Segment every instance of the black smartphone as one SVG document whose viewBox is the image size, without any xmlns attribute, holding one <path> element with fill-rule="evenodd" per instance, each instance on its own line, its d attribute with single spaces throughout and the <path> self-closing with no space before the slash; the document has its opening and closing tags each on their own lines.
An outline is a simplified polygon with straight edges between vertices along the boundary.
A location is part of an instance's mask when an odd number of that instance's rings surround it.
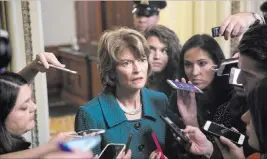
<svg viewBox="0 0 267 159">
<path fill-rule="evenodd" d="M 130 144 L 132 139 L 133 134 L 131 133 L 130 133 L 127 140 L 126 145 L 125 152 L 126 154 L 129 149 Z"/>
<path fill-rule="evenodd" d="M 220 27 L 213 27 L 211 30 L 212 34 L 212 37 L 219 37 Z"/>
<path fill-rule="evenodd" d="M 218 124 L 214 122 L 208 121 L 207 121 L 204 126 L 203 129 L 213 135 L 217 137 L 223 136 L 229 139 L 236 144 L 241 146 L 242 145 L 243 145 L 245 138 L 246 137 L 242 134 L 233 130 Z"/>
<path fill-rule="evenodd" d="M 180 144 L 182 144 L 187 148 L 191 147 L 191 142 L 189 138 L 185 135 L 179 127 L 175 124 L 174 123 L 167 115 L 163 114 L 162 113 L 160 117 L 163 119 L 163 120 L 171 129 L 174 134 L 175 132 L 175 136 L 179 137 L 181 139 Z"/>
<path fill-rule="evenodd" d="M 231 58 L 223 60 L 222 60 L 219 65 L 217 73 L 218 76 L 229 75 L 231 70 L 231 68 L 235 67 L 236 69 L 238 66 L 238 58 Z"/>
</svg>

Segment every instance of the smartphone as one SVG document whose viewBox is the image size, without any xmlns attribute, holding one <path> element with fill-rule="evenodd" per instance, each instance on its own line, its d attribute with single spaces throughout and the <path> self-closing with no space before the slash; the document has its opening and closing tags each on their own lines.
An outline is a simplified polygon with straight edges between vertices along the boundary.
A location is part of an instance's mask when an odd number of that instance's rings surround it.
<svg viewBox="0 0 267 159">
<path fill-rule="evenodd" d="M 130 144 L 132 139 L 133 134 L 131 133 L 130 133 L 127 140 L 126 145 L 125 152 L 126 154 L 129 149 Z"/>
<path fill-rule="evenodd" d="M 173 80 L 169 80 L 168 78 L 167 83 L 170 84 L 171 88 L 172 86 L 173 88 L 178 90 L 179 88 L 179 90 L 192 91 L 198 93 L 202 93 L 204 92 L 197 87 L 192 84 L 182 83 L 184 82 L 178 82 Z"/>
<path fill-rule="evenodd" d="M 213 27 L 211 30 L 212 34 L 212 37 L 219 37 L 220 27 Z"/>
<path fill-rule="evenodd" d="M 125 144 L 121 144 L 111 143 L 107 145 L 106 145 L 104 149 L 102 151 L 99 156 L 99 159 L 116 159 L 124 150 L 126 146 Z"/>
<path fill-rule="evenodd" d="M 242 86 L 242 84 L 237 83 L 237 79 L 241 70 L 237 68 L 231 68 L 229 80 L 229 84 L 235 85 L 238 86 Z"/>
<path fill-rule="evenodd" d="M 234 143 L 240 146 L 243 145 L 245 138 L 246 137 L 242 134 L 231 129 L 225 127 L 214 122 L 208 121 L 207 121 L 204 126 L 203 129 L 213 135 L 218 137 L 223 136 L 227 138 L 233 142 Z"/>
<path fill-rule="evenodd" d="M 67 142 L 61 143 L 59 143 L 59 148 L 63 151 L 67 151 L 78 150 L 82 152 L 86 152 L 92 149 L 99 144 L 100 144 L 101 140 L 101 136 L 99 135 L 95 135 L 97 136 L 88 136 L 79 138 L 75 138 L 72 140 Z"/>
<path fill-rule="evenodd" d="M 174 123 L 169 117 L 164 114 L 161 114 L 160 116 L 165 123 L 170 127 L 173 133 L 175 133 L 175 135 L 181 139 L 180 144 L 181 144 L 187 148 L 191 147 L 191 143 L 189 138 L 185 135 L 179 127 L 175 124 Z"/>
<path fill-rule="evenodd" d="M 95 132 L 96 132 L 96 136 L 97 135 L 105 133 L 105 129 L 87 129 L 89 130 L 85 130 L 77 132 L 76 133 L 81 136 L 82 136 L 85 131 L 87 133 L 85 134 L 89 134 Z"/>
<path fill-rule="evenodd" d="M 157 138 L 155 133 L 153 132 L 152 131 L 151 135 L 156 146 L 158 151 L 160 152 L 160 157 L 161 159 L 165 159 L 165 157 L 162 150 Z"/>
<path fill-rule="evenodd" d="M 231 70 L 231 68 L 235 67 L 236 69 L 238 66 L 238 58 L 229 58 L 231 59 L 226 59 L 221 61 L 218 68 L 217 72 L 217 76 L 229 75 Z"/>
</svg>

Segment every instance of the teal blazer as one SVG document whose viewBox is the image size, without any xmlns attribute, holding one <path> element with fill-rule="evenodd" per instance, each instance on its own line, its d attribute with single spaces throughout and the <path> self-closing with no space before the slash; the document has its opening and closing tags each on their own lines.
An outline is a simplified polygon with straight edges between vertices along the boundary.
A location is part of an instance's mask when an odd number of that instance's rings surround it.
<svg viewBox="0 0 267 159">
<path fill-rule="evenodd" d="M 151 136 L 151 131 L 155 132 L 160 144 L 163 151 L 165 147 L 165 139 L 166 135 L 165 124 L 160 117 L 160 112 L 165 113 L 168 105 L 168 100 L 166 95 L 162 93 L 150 90 L 146 88 L 141 88 L 141 95 L 143 110 L 142 118 L 137 120 L 128 120 L 118 104 L 114 95 L 110 93 L 104 93 L 88 102 L 86 105 L 80 107 L 80 108 L 76 115 L 75 122 L 75 130 L 76 132 L 89 129 L 105 129 L 106 131 L 102 136 L 102 140 L 100 145 L 99 145 L 93 150 L 95 154 L 100 154 L 101 150 L 109 143 L 122 143 L 126 144 L 127 139 L 129 134 L 133 132 L 132 142 L 131 140 L 130 148 L 132 152 L 132 158 L 137 159 L 144 158 L 148 158 L 152 151 L 156 150 L 156 145 L 155 145 Z"/>
</svg>

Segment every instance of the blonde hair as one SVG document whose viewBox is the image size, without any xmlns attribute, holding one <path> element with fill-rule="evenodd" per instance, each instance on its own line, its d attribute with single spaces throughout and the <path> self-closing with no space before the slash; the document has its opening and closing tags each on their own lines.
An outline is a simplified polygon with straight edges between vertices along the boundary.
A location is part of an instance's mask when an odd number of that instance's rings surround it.
<svg viewBox="0 0 267 159">
<path fill-rule="evenodd" d="M 142 34 L 135 30 L 123 27 L 119 28 L 116 28 L 112 30 L 105 31 L 102 35 L 99 41 L 98 47 L 99 67 L 101 82 L 104 88 L 104 91 L 114 91 L 115 87 L 115 76 L 114 78 L 116 63 L 117 65 L 119 55 L 126 49 L 129 49 L 133 53 L 139 58 L 148 58 L 150 51 L 150 49 L 145 38 Z"/>
</svg>

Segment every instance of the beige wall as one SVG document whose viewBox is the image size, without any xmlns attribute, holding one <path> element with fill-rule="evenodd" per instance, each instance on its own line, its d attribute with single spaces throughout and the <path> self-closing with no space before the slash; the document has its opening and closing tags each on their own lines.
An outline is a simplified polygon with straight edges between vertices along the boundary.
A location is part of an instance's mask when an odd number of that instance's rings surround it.
<svg viewBox="0 0 267 159">
<path fill-rule="evenodd" d="M 43 21 L 44 43 L 45 46 L 50 45 L 55 45 L 68 44 L 72 43 L 73 38 L 77 37 L 76 36 L 75 18 L 75 14 L 74 1 L 72 0 L 41 0 L 42 17 Z"/>
<path fill-rule="evenodd" d="M 210 0 L 200 0 L 198 1 L 185 0 L 181 1 L 167 1 L 167 7 L 163 10 L 162 10 L 160 14 L 161 18 L 159 23 L 164 25 L 170 28 L 175 31 L 178 36 L 183 44 L 194 34 L 201 34 L 205 33 L 211 35 L 211 28 L 216 26 L 220 26 L 224 19 L 231 14 L 231 1 L 229 0 L 220 1 Z M 241 11 L 259 12 L 259 7 L 265 0 L 240 0 Z M 225 53 L 226 57 L 230 57 L 230 41 L 223 40 L 223 37 L 218 37 L 216 39 Z"/>
<path fill-rule="evenodd" d="M 167 8 L 161 11 L 161 18 L 159 23 L 165 25 L 170 28 L 174 30 L 180 39 L 183 45 L 193 34 L 201 34 L 205 33 L 211 35 L 211 28 L 214 27 L 219 26 L 223 20 L 230 14 L 231 10 L 231 1 L 174 1 L 168 1 Z M 230 48 L 230 42 L 223 40 L 221 36 L 220 38 L 216 38 L 226 55 L 229 56 Z"/>
</svg>

